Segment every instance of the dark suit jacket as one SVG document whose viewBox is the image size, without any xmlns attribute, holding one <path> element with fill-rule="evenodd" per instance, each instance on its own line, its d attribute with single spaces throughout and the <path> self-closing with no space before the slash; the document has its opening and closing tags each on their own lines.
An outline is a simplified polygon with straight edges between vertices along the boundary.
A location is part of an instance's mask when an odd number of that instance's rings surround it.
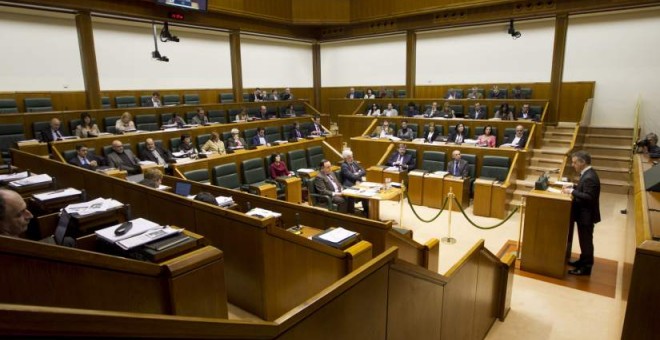
<svg viewBox="0 0 660 340">
<path fill-rule="evenodd" d="M 456 131 L 455 131 L 451 133 L 450 134 L 448 138 L 447 142 L 456 142 L 457 135 L 458 135 Z M 468 138 L 464 131 L 463 136 L 463 142 Z"/>
<path fill-rule="evenodd" d="M 488 118 L 486 113 L 482 110 L 478 118 L 476 118 L 476 112 L 471 112 L 469 116 L 470 119 L 486 119 Z"/>
<path fill-rule="evenodd" d="M 513 146 L 518 149 L 522 149 L 526 147 L 525 146 L 527 142 L 527 134 L 524 133 L 517 145 Z M 505 140 L 505 143 L 510 143 L 515 139 L 515 135 L 514 135 L 509 138 L 511 140 Z"/>
<path fill-rule="evenodd" d="M 133 174 L 140 173 L 141 169 L 139 163 L 139 159 L 133 154 L 131 150 L 124 150 L 123 152 L 127 155 L 130 160 L 130 164 L 125 164 L 120 157 L 115 151 L 111 152 L 107 155 L 108 161 L 108 165 L 115 168 L 122 170 L 127 170 L 128 174 Z"/>
<path fill-rule="evenodd" d="M 465 178 L 469 176 L 469 167 L 467 161 L 466 161 L 462 159 L 458 162 L 458 170 L 459 176 Z M 447 170 L 451 175 L 455 175 L 454 172 L 454 168 L 455 160 L 451 160 L 447 165 Z"/>
<path fill-rule="evenodd" d="M 343 190 L 341 183 L 337 179 L 333 171 L 330 175 L 326 175 L 321 172 L 314 178 L 313 184 L 315 191 L 319 194 L 332 196 L 331 197 L 333 203 L 337 204 L 340 212 L 344 212 L 349 211 L 348 202 L 343 196 L 339 195 L 334 195 L 334 188 L 327 176 L 332 176 L 338 185 L 340 190 Z"/>
<path fill-rule="evenodd" d="M 156 144 L 155 149 L 158 153 L 163 159 L 166 163 L 171 162 L 174 158 L 170 151 L 166 150 L 161 147 L 157 145 Z M 149 151 L 146 147 L 141 151 L 140 158 L 142 160 L 151 161 L 157 163 L 157 159 L 156 158 L 151 151 Z"/>
<path fill-rule="evenodd" d="M 305 133 L 302 130 L 298 129 L 292 129 L 289 131 L 289 135 L 288 137 L 289 139 L 296 138 L 303 138 L 305 137 Z"/>
<path fill-rule="evenodd" d="M 260 143 L 259 136 L 258 134 L 253 137 L 251 143 L 252 141 L 252 145 L 256 146 L 261 145 L 263 144 Z M 264 138 L 265 140 L 265 135 Z"/>
<path fill-rule="evenodd" d="M 41 140 L 44 142 L 51 142 L 55 141 L 53 139 L 52 132 L 50 127 L 48 127 L 40 131 L 41 135 Z M 61 136 L 65 136 L 64 133 L 60 130 L 58 130 Z"/>
<path fill-rule="evenodd" d="M 429 131 L 425 131 L 425 133 L 423 137 L 425 141 L 426 142 L 432 142 L 436 140 L 439 136 L 439 131 L 435 130 L 434 131 L 431 137 L 430 141 L 429 140 L 428 135 Z"/>
<path fill-rule="evenodd" d="M 226 146 L 227 144 L 227 148 L 236 148 L 237 146 L 233 138 L 230 137 L 227 141 Z M 247 148 L 247 145 L 242 137 L 239 137 L 239 139 L 241 143 L 244 148 Z"/>
<path fill-rule="evenodd" d="M 345 162 L 341 163 L 341 176 L 343 181 L 342 185 L 346 187 L 350 187 L 355 185 L 357 181 L 361 181 L 361 178 L 366 175 L 366 171 L 358 163 L 354 162 L 350 164 Z"/>
<path fill-rule="evenodd" d="M 411 170 L 415 167 L 414 166 L 412 157 L 413 156 L 407 153 L 403 156 L 402 163 L 402 169 L 405 170 Z M 387 162 L 388 167 L 389 166 L 394 166 L 393 164 L 398 161 L 399 153 L 397 149 L 391 156 L 390 156 Z"/>
<path fill-rule="evenodd" d="M 88 164 L 82 164 L 78 156 L 77 155 L 72 158 L 68 160 L 68 163 L 73 165 L 87 169 L 94 170 L 95 168 L 96 167 L 92 167 Z M 101 166 L 103 161 L 104 160 L 98 157 L 89 155 L 85 158 L 87 158 L 88 162 L 90 162 L 94 160 L 97 162 L 97 166 Z"/>
<path fill-rule="evenodd" d="M 311 127 L 310 131 L 309 132 L 310 135 L 316 134 L 317 125 L 321 135 L 325 132 L 321 124 L 318 125 L 314 123 Z"/>
<path fill-rule="evenodd" d="M 577 185 L 574 189 L 572 193 L 573 198 L 571 214 L 572 220 L 576 221 L 579 224 L 594 224 L 600 222 L 601 218 L 599 208 L 600 183 L 598 175 L 592 168 L 586 171 L 581 177 Z"/>
</svg>

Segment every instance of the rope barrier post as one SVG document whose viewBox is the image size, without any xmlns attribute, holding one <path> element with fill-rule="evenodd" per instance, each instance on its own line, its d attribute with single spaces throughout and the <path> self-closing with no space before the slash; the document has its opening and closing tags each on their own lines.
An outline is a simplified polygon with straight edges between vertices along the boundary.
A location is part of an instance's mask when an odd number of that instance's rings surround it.
<svg viewBox="0 0 660 340">
<path fill-rule="evenodd" d="M 405 181 L 401 181 L 401 185 L 400 204 L 399 225 L 400 228 L 403 228 L 402 219 L 403 215 L 404 201 L 404 193 L 406 192 L 407 188 L 404 182 Z"/>
<path fill-rule="evenodd" d="M 518 245 L 517 251 L 513 253 L 517 258 L 518 259 L 522 259 L 522 245 L 521 241 L 523 224 L 525 211 L 526 201 L 525 203 L 526 197 L 522 196 L 521 202 L 519 206 L 520 210 L 519 227 Z"/>
<path fill-rule="evenodd" d="M 458 241 L 456 239 L 451 237 L 452 214 L 453 202 L 454 194 L 452 189 L 450 186 L 450 190 L 447 196 L 449 203 L 448 201 L 449 206 L 448 208 L 449 212 L 448 217 L 448 232 L 447 237 L 440 238 L 442 242 L 448 244 L 454 244 Z"/>
</svg>

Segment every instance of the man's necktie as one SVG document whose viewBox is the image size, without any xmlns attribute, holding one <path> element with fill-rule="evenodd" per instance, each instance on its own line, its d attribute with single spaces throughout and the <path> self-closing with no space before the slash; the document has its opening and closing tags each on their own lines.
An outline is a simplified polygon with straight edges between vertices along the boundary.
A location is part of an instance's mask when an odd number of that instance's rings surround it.
<svg viewBox="0 0 660 340">
<path fill-rule="evenodd" d="M 89 164 L 86 158 L 83 158 L 82 161 L 83 161 L 83 165 L 88 165 Z"/>
<path fill-rule="evenodd" d="M 458 176 L 459 175 L 458 172 L 458 162 L 454 161 L 454 176 Z"/>
</svg>

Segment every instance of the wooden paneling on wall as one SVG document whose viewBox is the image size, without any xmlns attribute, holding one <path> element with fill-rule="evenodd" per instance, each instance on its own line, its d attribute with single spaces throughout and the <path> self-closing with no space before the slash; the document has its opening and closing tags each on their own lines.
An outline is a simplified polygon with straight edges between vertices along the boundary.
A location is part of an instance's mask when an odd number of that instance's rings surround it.
<svg viewBox="0 0 660 340">
<path fill-rule="evenodd" d="M 208 7 L 209 11 L 226 12 L 246 16 L 257 16 L 271 20 L 278 21 L 287 22 L 291 20 L 292 1 L 256 0 L 208 0 Z"/>
<path fill-rule="evenodd" d="M 294 24 L 346 24 L 350 22 L 350 16 L 351 0 L 335 0 L 331 1 L 323 0 L 291 0 L 291 5 L 292 13 L 291 17 Z"/>
</svg>

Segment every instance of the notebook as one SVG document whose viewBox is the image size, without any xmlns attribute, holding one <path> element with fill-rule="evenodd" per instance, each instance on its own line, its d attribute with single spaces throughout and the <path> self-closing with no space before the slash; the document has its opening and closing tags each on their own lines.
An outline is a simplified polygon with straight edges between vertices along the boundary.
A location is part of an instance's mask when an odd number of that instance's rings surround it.
<svg viewBox="0 0 660 340">
<path fill-rule="evenodd" d="M 190 195 L 192 184 L 184 182 L 176 182 L 175 187 L 175 193 L 178 195 L 186 197 Z"/>
</svg>

